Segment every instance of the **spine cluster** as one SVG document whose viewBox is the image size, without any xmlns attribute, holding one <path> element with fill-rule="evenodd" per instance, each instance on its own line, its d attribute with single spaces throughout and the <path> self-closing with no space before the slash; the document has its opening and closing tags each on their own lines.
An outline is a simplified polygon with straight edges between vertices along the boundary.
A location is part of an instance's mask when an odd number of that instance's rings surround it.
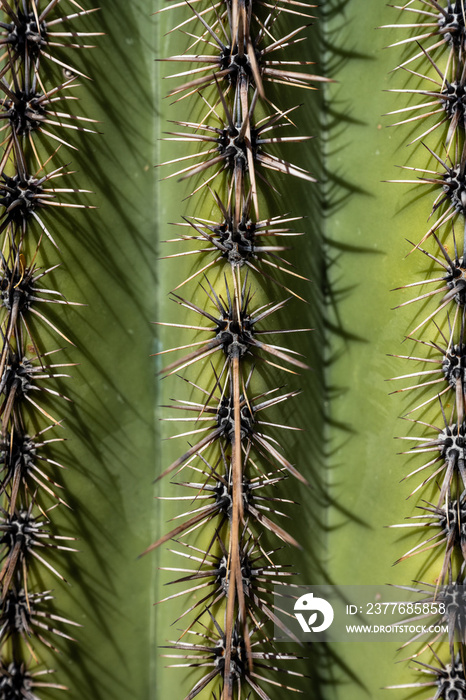
<svg viewBox="0 0 466 700">
<path fill-rule="evenodd" d="M 43 645 L 55 650 L 54 636 L 70 639 L 69 626 L 77 624 L 56 613 L 50 590 L 43 590 L 42 576 L 47 570 L 64 581 L 54 562 L 53 551 L 68 552 L 76 551 L 66 542 L 75 538 L 56 534 L 53 524 L 53 510 L 67 506 L 54 476 L 61 466 L 54 454 L 54 444 L 60 442 L 60 422 L 52 397 L 64 398 L 56 381 L 67 376 L 68 364 L 60 361 L 60 345 L 71 342 L 49 316 L 50 304 L 70 304 L 59 291 L 52 288 L 51 273 L 60 265 L 42 266 L 40 262 L 59 252 L 60 238 L 70 235 L 54 212 L 86 206 L 73 200 L 84 191 L 69 185 L 70 175 L 60 156 L 69 157 L 76 132 L 91 131 L 88 119 L 74 115 L 70 107 L 74 102 L 78 76 L 86 78 L 70 61 L 73 50 L 86 47 L 91 33 L 79 31 L 79 24 L 92 10 L 85 10 L 74 0 L 0 0 L 0 131 L 2 135 L 0 163 L 0 232 L 2 236 L 0 255 L 0 609 L 0 697 L 9 700 L 24 698 L 38 700 L 41 689 L 64 689 L 63 685 L 48 680 L 51 670 L 43 665 Z"/>
<path fill-rule="evenodd" d="M 178 330 L 179 346 L 161 351 L 176 357 L 162 372 L 187 392 L 167 407 L 172 413 L 168 419 L 184 427 L 179 436 L 190 444 L 181 456 L 162 469 L 162 476 L 171 477 L 180 490 L 175 500 L 189 504 L 185 511 L 177 514 L 176 525 L 147 549 L 152 550 L 171 540 L 177 543 L 172 551 L 179 557 L 178 591 L 165 600 L 183 599 L 185 607 L 176 627 L 182 622 L 185 630 L 171 644 L 169 658 L 176 659 L 175 665 L 199 669 L 188 698 L 195 698 L 205 687 L 213 698 L 268 698 L 266 687 L 278 686 L 286 694 L 296 689 L 290 677 L 300 675 L 290 663 L 298 657 L 279 651 L 272 640 L 274 622 L 284 633 L 288 632 L 273 606 L 272 587 L 285 581 L 290 574 L 286 554 L 288 546 L 298 544 L 281 523 L 289 502 L 280 493 L 281 483 L 290 476 L 306 484 L 300 470 L 287 459 L 280 444 L 280 430 L 298 428 L 269 419 L 300 392 L 296 389 L 283 390 L 284 378 L 308 369 L 298 352 L 281 345 L 280 339 L 289 335 L 290 329 L 273 327 L 273 319 L 292 304 L 303 304 L 292 283 L 303 276 L 285 257 L 290 237 L 302 235 L 289 226 L 299 219 L 288 214 L 276 195 L 284 178 L 297 177 L 312 185 L 314 177 L 302 167 L 289 162 L 282 154 L 283 146 L 304 144 L 311 136 L 290 135 L 297 107 L 282 107 L 293 87 L 313 88 L 325 79 L 307 71 L 310 61 L 287 58 L 287 53 L 300 43 L 302 57 L 309 23 L 313 22 L 311 5 L 284 0 L 272 4 L 255 0 L 222 0 L 214 5 L 202 0 L 167 7 L 168 11 L 185 13 L 177 28 L 189 36 L 189 45 L 184 52 L 164 59 L 179 65 L 178 85 L 171 90 L 179 116 L 185 110 L 186 118 L 177 119 L 166 140 L 198 148 L 162 165 L 170 170 L 166 177 L 192 182 L 189 202 L 197 201 L 209 218 L 187 215 L 179 224 L 181 234 L 170 241 L 179 249 L 167 258 L 189 258 L 193 266 L 187 278 L 178 280 L 171 299 L 191 314 L 189 324 L 161 322 Z M 198 121 L 188 121 L 194 111 L 203 115 Z M 289 29 L 280 30 L 285 18 Z"/>
<path fill-rule="evenodd" d="M 429 533 L 402 557 L 401 561 L 418 554 L 431 564 L 438 557 L 434 578 L 414 588 L 428 599 L 443 603 L 439 621 L 449 628 L 449 645 L 436 646 L 440 634 L 424 642 L 415 655 L 433 653 L 434 659 L 414 661 L 420 681 L 395 688 L 428 688 L 433 698 L 466 698 L 465 656 L 466 646 L 465 608 L 466 542 L 466 274 L 466 8 L 464 0 L 449 1 L 419 0 L 397 8 L 408 36 L 391 45 L 405 51 L 395 73 L 403 79 L 404 87 L 392 91 L 410 96 L 410 104 L 394 111 L 396 128 L 406 130 L 407 139 L 416 147 L 404 168 L 410 177 L 393 182 L 416 184 L 415 194 L 422 193 L 420 201 L 425 207 L 426 230 L 420 241 L 410 241 L 412 256 L 423 256 L 427 272 L 425 279 L 408 282 L 403 288 L 411 297 L 399 306 L 417 309 L 413 328 L 407 335 L 406 345 L 414 343 L 411 354 L 397 356 L 410 368 L 406 373 L 395 378 L 405 383 L 401 390 L 413 398 L 406 415 L 411 427 L 406 439 L 415 444 L 406 454 L 422 456 L 409 475 L 416 483 L 411 495 L 417 496 L 417 514 L 407 518 L 411 522 L 395 527 L 411 527 Z M 401 24 L 392 24 L 389 29 L 399 28 Z"/>
</svg>

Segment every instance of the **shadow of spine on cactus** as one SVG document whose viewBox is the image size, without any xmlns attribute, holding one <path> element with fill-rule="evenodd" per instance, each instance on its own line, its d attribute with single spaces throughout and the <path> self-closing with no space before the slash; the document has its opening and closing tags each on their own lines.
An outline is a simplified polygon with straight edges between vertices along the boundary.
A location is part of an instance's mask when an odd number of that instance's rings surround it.
<svg viewBox="0 0 466 700">
<path fill-rule="evenodd" d="M 74 66 L 72 52 L 88 46 L 89 39 L 99 33 L 81 31 L 78 23 L 94 9 L 85 10 L 73 1 L 41 2 L 37 0 L 1 1 L 0 42 L 2 46 L 0 69 L 0 113 L 2 140 L 0 168 L 0 190 L 2 247 L 0 252 L 1 320 L 0 388 L 1 397 L 0 474 L 1 511 L 0 524 L 1 537 L 0 692 L 4 698 L 37 698 L 52 689 L 65 689 L 63 683 L 50 677 L 52 670 L 43 665 L 41 644 L 54 651 L 59 637 L 72 640 L 70 629 L 78 624 L 58 614 L 50 590 L 43 590 L 42 580 L 46 571 L 63 580 L 58 559 L 77 550 L 70 544 L 74 537 L 57 534 L 53 524 L 54 509 L 67 507 L 66 496 L 54 476 L 62 466 L 54 456 L 54 444 L 62 442 L 59 409 L 60 401 L 67 399 L 57 387 L 57 380 L 68 377 L 68 368 L 74 365 L 60 359 L 60 346 L 71 342 L 57 323 L 51 321 L 48 309 L 53 305 L 70 305 L 59 289 L 50 288 L 49 276 L 59 265 L 47 266 L 47 247 L 57 249 L 65 231 L 57 224 L 55 212 L 84 207 L 78 196 L 86 191 L 76 187 L 66 166 L 59 165 L 58 150 L 76 149 L 69 136 L 93 132 L 92 119 L 75 115 L 73 109 L 78 76 L 87 77 Z"/>
</svg>

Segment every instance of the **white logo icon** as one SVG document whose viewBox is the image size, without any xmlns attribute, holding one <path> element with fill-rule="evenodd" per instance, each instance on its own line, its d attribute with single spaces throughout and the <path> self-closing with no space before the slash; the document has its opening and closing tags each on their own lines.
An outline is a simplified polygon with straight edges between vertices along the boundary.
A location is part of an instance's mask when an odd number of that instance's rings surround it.
<svg viewBox="0 0 466 700">
<path fill-rule="evenodd" d="M 294 606 L 295 615 L 301 627 L 304 632 L 322 632 L 329 628 L 333 621 L 334 617 L 334 612 L 330 603 L 322 598 L 315 598 L 313 593 L 306 593 L 297 600 Z M 318 612 L 323 613 L 323 620 L 322 624 L 318 626 L 314 626 L 318 616 Z M 302 612 L 308 613 L 307 621 Z"/>
</svg>

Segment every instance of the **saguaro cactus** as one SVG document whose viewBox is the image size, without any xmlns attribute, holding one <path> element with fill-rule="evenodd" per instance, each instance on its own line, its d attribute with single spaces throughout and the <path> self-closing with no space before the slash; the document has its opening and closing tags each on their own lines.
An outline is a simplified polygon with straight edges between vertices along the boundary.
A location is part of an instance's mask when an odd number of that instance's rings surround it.
<svg viewBox="0 0 466 700">
<path fill-rule="evenodd" d="M 58 117 L 63 126 L 42 125 L 34 145 L 44 163 L 60 144 L 43 134 L 47 130 L 71 143 L 78 151 L 63 146 L 46 166 L 46 173 L 63 165 L 65 170 L 78 170 L 71 185 L 95 191 L 93 195 L 56 194 L 55 199 L 100 207 L 92 210 L 45 208 L 37 212 L 61 250 L 56 251 L 44 231 L 39 253 L 33 257 L 42 230 L 35 220 L 35 237 L 28 242 L 14 269 L 22 272 L 28 266 L 47 269 L 60 262 L 60 266 L 34 285 L 61 291 L 63 298 L 86 306 L 36 304 L 36 308 L 77 347 L 61 350 L 56 360 L 49 356 L 43 363 L 79 363 L 68 372 L 73 376 L 57 389 L 50 380 L 40 379 L 37 384 L 55 389 L 75 400 L 63 407 L 63 400 L 40 405 L 61 424 L 38 436 L 37 441 L 56 440 L 36 452 L 67 467 L 67 472 L 43 460 L 37 465 L 64 489 L 42 480 L 73 509 L 60 506 L 48 511 L 54 501 L 41 486 L 37 495 L 33 484 L 26 493 L 21 484 L 18 499 L 29 498 L 40 517 L 39 504 L 53 524 L 41 524 L 53 534 L 78 537 L 80 554 L 43 556 L 70 582 L 67 586 L 37 567 L 28 578 L 29 599 L 35 611 L 46 610 L 83 625 L 82 630 L 53 621 L 49 623 L 78 639 L 73 643 L 36 627 L 37 613 L 30 623 L 36 634 L 20 642 L 25 663 L 30 666 L 34 685 L 28 689 L 39 697 L 56 697 L 60 692 L 42 687 L 41 682 L 69 686 L 69 697 L 113 697 L 129 682 L 136 697 L 146 695 L 149 683 L 146 673 L 150 655 L 143 659 L 140 650 L 126 647 L 127 628 L 136 629 L 136 607 L 144 605 L 144 623 L 153 601 L 141 575 L 137 583 L 127 569 L 149 538 L 150 518 L 140 525 L 143 534 L 134 540 L 135 526 L 125 527 L 126 512 L 118 491 L 131 492 L 141 508 L 140 487 L 133 474 L 121 466 L 131 464 L 139 443 L 138 460 L 149 484 L 153 476 L 153 424 L 148 418 L 155 403 L 140 389 L 143 374 L 146 388 L 150 356 L 150 333 L 145 334 L 146 349 L 133 368 L 132 337 L 141 339 L 155 313 L 146 311 L 150 301 L 147 290 L 153 281 L 149 238 L 143 254 L 138 254 L 133 240 L 117 240 L 123 227 L 140 244 L 153 217 L 141 210 L 136 195 L 150 202 L 154 187 L 147 179 L 156 157 L 122 142 L 123 114 L 118 124 L 113 121 L 119 110 L 112 102 L 117 90 L 134 81 L 125 59 L 112 56 L 112 43 L 91 51 L 46 46 L 46 52 L 69 64 L 77 79 L 47 58 L 41 61 L 41 82 L 38 89 L 53 100 L 52 88 L 65 82 L 81 87 L 63 89 L 63 95 L 80 97 L 80 102 L 53 102 L 52 111 L 71 111 L 78 116 L 99 120 L 100 126 Z M 68 21 L 66 31 L 102 33 L 112 37 L 121 35 L 120 16 L 109 12 L 109 6 L 91 14 L 64 0 L 50 6 L 50 18 L 70 13 L 80 15 Z M 26 322 L 41 352 L 67 345 L 66 340 L 43 322 L 30 316 Z M 9 692 L 11 635 L 3 648 L 4 680 L 2 692 Z M 134 18 L 138 5 L 125 9 L 125 31 L 140 32 Z M 103 136 L 75 133 L 64 127 L 68 123 L 106 132 Z M 28 136 L 21 143 L 28 152 L 28 167 L 38 170 Z M 27 427 L 31 437 L 46 427 L 45 417 Z M 121 156 L 126 153 L 124 171 L 116 166 L 112 138 Z M 37 638 L 37 631 L 63 653 L 51 653 Z M 125 655 L 137 661 L 127 669 L 115 663 Z M 132 128 L 137 124 L 144 102 L 132 112 Z M 54 609 L 49 599 L 31 596 L 52 589 Z M 6 176 L 12 177 L 12 154 L 4 162 Z M 2 13 L 15 12 L 15 3 L 2 4 Z M 136 272 L 130 290 L 125 276 L 134 268 Z M 150 70 L 137 72 L 150 85 Z M 73 37 L 71 44 L 99 42 Z M 126 352 L 117 359 L 112 351 L 123 346 Z M 125 202 L 118 194 L 123 187 L 131 201 Z M 55 675 L 36 675 L 46 669 L 56 669 Z M 37 12 L 43 12 L 49 4 L 40 2 Z M 3 247 L 2 251 L 11 268 L 12 263 Z M 4 76 L 5 84 L 11 89 L 11 79 Z M 12 236 L 3 236 L 7 247 Z M 92 82 L 81 77 L 82 73 L 93 78 Z M 4 486 L 11 495 L 11 481 Z M 11 286 L 13 295 L 17 289 L 15 280 Z M 102 670 L 115 667 L 111 675 Z M 111 310 L 116 303 L 118 316 Z M 144 26 L 148 29 L 144 7 Z"/>
<path fill-rule="evenodd" d="M 294 176 L 310 184 L 316 181 L 306 168 L 288 161 L 279 148 L 309 141 L 309 135 L 286 135 L 297 108 L 279 104 L 283 93 L 270 90 L 269 82 L 301 87 L 326 80 L 303 69 L 311 62 L 281 57 L 284 48 L 293 51 L 309 14 L 284 3 L 272 9 L 232 2 L 212 10 L 197 3 L 189 20 L 180 20 L 180 28 L 189 22 L 192 47 L 166 60 L 176 63 L 200 63 L 200 76 L 172 90 L 178 112 L 196 98 L 199 120 L 175 118 L 182 130 L 169 132 L 167 142 L 198 143 L 201 151 L 168 160 L 176 171 L 167 177 L 194 181 L 189 198 L 197 197 L 201 213 L 182 222 L 182 235 L 174 241 L 185 249 L 173 257 L 197 254 L 201 262 L 175 286 L 187 291 L 173 296 L 174 301 L 198 315 L 183 325 L 177 321 L 171 327 L 201 333 L 201 341 L 178 341 L 173 350 L 187 352 L 163 369 L 168 377 L 181 372 L 191 390 L 190 400 L 179 399 L 169 407 L 184 412 L 180 425 L 194 425 L 178 437 L 188 437 L 191 447 L 164 469 L 162 476 L 173 476 L 194 494 L 183 498 L 193 502 L 181 516 L 184 521 L 159 538 L 149 550 L 175 539 L 177 546 L 175 552 L 191 565 L 174 584 L 185 583 L 185 588 L 167 599 L 188 601 L 177 621 L 183 620 L 185 631 L 168 646 L 173 650 L 168 656 L 189 667 L 206 669 L 187 695 L 194 698 L 207 687 L 216 697 L 233 698 L 251 691 L 268 699 L 267 685 L 294 692 L 293 678 L 303 675 L 288 665 L 299 657 L 271 644 L 271 624 L 278 622 L 272 599 L 272 585 L 288 572 L 289 561 L 277 560 L 282 548 L 267 542 L 270 533 L 289 545 L 300 545 L 276 518 L 288 500 L 279 487 L 290 474 L 306 485 L 307 479 L 286 456 L 275 431 L 300 428 L 268 417 L 269 410 L 297 396 L 296 388 L 282 392 L 280 375 L 310 369 L 297 352 L 281 345 L 279 338 L 293 329 L 272 327 L 269 320 L 285 309 L 290 300 L 276 295 L 282 286 L 289 293 L 294 279 L 305 278 L 283 257 L 285 237 L 296 235 L 287 225 L 299 218 L 278 207 L 271 194 L 277 193 L 282 177 Z M 290 31 L 281 27 L 283 16 L 297 20 Z M 200 379 L 195 371 L 201 361 L 204 365 Z M 207 53 L 203 56 L 197 47 L 207 43 Z M 205 262 L 206 254 L 214 252 L 213 260 Z M 208 300 L 200 301 L 199 286 Z M 292 281 L 281 282 L 287 271 Z M 218 44 L 211 52 L 211 38 Z M 189 600 L 198 591 L 199 599 Z"/>
<path fill-rule="evenodd" d="M 393 436 L 423 437 L 419 423 L 410 430 L 396 418 L 430 397 L 404 402 L 388 393 L 401 387 L 384 380 L 419 369 L 389 355 L 410 355 L 406 334 L 421 337 L 444 292 L 395 311 L 390 309 L 412 298 L 409 291 L 388 290 L 430 278 L 430 260 L 418 250 L 403 259 L 431 226 L 426 220 L 436 196 L 381 182 L 398 178 L 394 166 L 428 167 L 423 146 L 401 147 L 421 134 L 417 123 L 387 128 L 404 117 L 381 116 L 409 105 L 384 89 L 426 90 L 423 79 L 394 68 L 413 54 L 383 47 L 409 37 L 410 29 L 374 29 L 381 25 L 436 23 L 437 3 L 409 3 L 402 10 L 356 0 L 313 8 L 281 2 L 277 7 L 193 4 L 167 9 L 142 2 L 102 4 L 99 13 L 63 0 L 50 8 L 56 18 L 66 4 L 74 9 L 73 31 L 105 32 L 96 51 L 72 51 L 71 71 L 94 79 L 75 78 L 47 57 L 40 62 L 51 82 L 43 87 L 30 75 L 22 87 L 45 94 L 21 116 L 24 131 L 40 120 L 38 158 L 46 160 L 44 147 L 66 130 L 43 122 L 41 109 L 68 112 L 51 99 L 79 95 L 73 115 L 100 120 L 98 125 L 59 116 L 58 121 L 102 132 L 64 137 L 79 151 L 60 149 L 46 169 L 78 170 L 70 187 L 90 189 L 78 201 L 97 210 L 58 211 L 60 226 L 51 223 L 50 207 L 34 210 L 45 226 L 38 256 L 33 257 L 40 234 L 22 251 L 8 231 L 19 225 L 10 202 L 13 155 L 28 151 L 28 169 L 35 158 L 29 134 L 19 140 L 4 129 L 4 241 L 4 254 L 5 365 L 11 344 L 29 342 L 12 329 L 26 320 L 40 353 L 74 342 L 43 364 L 79 363 L 56 390 L 75 399 L 44 404 L 47 414 L 65 427 L 68 441 L 44 445 L 44 456 L 70 468 L 64 475 L 49 474 L 64 490 L 38 476 L 50 491 L 41 503 L 55 535 L 78 537 L 80 553 L 49 560 L 73 588 L 39 574 L 45 586 L 29 591 L 32 627 L 51 587 L 57 614 L 84 626 L 71 632 L 79 644 L 54 639 L 63 654 L 40 652 L 41 669 L 57 668 L 53 683 L 70 687 L 68 697 L 143 698 L 177 695 L 287 697 L 298 687 L 312 697 L 360 697 L 364 684 L 370 697 L 403 695 L 403 690 L 381 691 L 379 687 L 416 683 L 415 664 L 395 665 L 392 645 L 336 647 L 336 659 L 300 662 L 290 657 L 309 655 L 298 648 L 263 644 L 261 620 L 274 621 L 268 582 L 296 570 L 299 582 L 365 583 L 431 581 L 452 569 L 449 556 L 432 558 L 419 576 L 421 556 L 390 566 L 419 542 L 386 528 L 413 514 L 421 496 L 434 505 L 434 521 L 445 470 L 406 502 L 418 482 L 397 483 L 419 464 L 397 456 Z M 28 316 L 17 295 L 30 281 L 89 307 L 57 306 L 48 326 Z M 197 418 L 163 435 L 203 431 L 161 444 L 152 419 L 155 403 L 171 406 L 156 413 L 162 418 Z M 445 226 L 436 233 L 452 264 L 431 235 L 421 246 L 445 261 L 454 280 L 458 264 Z M 42 492 L 11 479 L 3 488 L 19 504 L 23 520 Z M 445 122 L 425 137 L 438 156 L 446 140 L 453 155 L 456 129 Z M 59 425 L 41 434 L 50 419 L 39 417 L 35 426 L 16 434 L 43 442 L 66 435 Z M 441 75 L 414 43 L 412 51 L 441 85 L 456 77 L 429 52 Z M 150 354 L 200 342 L 173 355 L 155 361 L 170 376 L 156 382 Z M 4 426 L 11 437 L 11 420 L 22 426 L 23 416 L 4 395 Z M 425 421 L 451 432 L 460 424 L 443 403 L 448 426 L 427 415 Z M 209 328 L 209 332 L 160 325 L 153 346 L 150 321 Z M 39 697 L 55 697 L 58 691 L 37 686 L 42 677 L 32 676 L 30 690 Z M 30 380 L 38 361 L 16 368 L 14 377 Z M 154 165 L 190 156 L 192 146 L 205 155 L 153 170 Z M 35 509 L 31 539 L 48 528 Z M 341 669 L 341 685 L 324 678 L 326 666 Z M 163 668 L 169 664 L 200 664 L 214 664 L 193 671 Z M 150 631 L 154 601 L 171 598 L 158 608 L 156 634 Z M 14 580 L 12 559 L 5 548 L 4 579 Z M 4 74 L 6 100 L 21 87 Z M 151 481 L 166 472 L 153 491 L 176 501 L 152 500 Z M 136 557 L 152 542 L 164 546 L 137 561 Z M 30 664 L 29 637 L 23 636 L 24 662 Z M 285 65 L 279 61 L 317 61 L 317 66 Z M 14 513 L 4 501 L 4 532 Z M 39 280 L 36 276 L 63 260 L 61 267 Z M 443 119 L 434 115 L 426 119 L 425 131 Z M 160 79 L 171 72 L 187 74 L 171 81 Z M 51 377 L 36 383 L 55 390 Z M 162 585 L 173 578 L 184 580 L 170 588 Z M 21 607 L 21 590 L 9 606 Z M 184 571 L 160 574 L 157 566 Z M 33 191 L 28 200 L 38 201 L 43 192 Z M 6 16 L 15 3 L 1 3 Z M 295 328 L 312 332 L 277 334 Z M 176 62 L 153 63 L 154 56 Z M 325 85 L 316 76 L 336 79 Z M 292 515 L 290 523 L 275 510 Z M 460 124 L 458 108 L 450 116 Z"/>
</svg>

